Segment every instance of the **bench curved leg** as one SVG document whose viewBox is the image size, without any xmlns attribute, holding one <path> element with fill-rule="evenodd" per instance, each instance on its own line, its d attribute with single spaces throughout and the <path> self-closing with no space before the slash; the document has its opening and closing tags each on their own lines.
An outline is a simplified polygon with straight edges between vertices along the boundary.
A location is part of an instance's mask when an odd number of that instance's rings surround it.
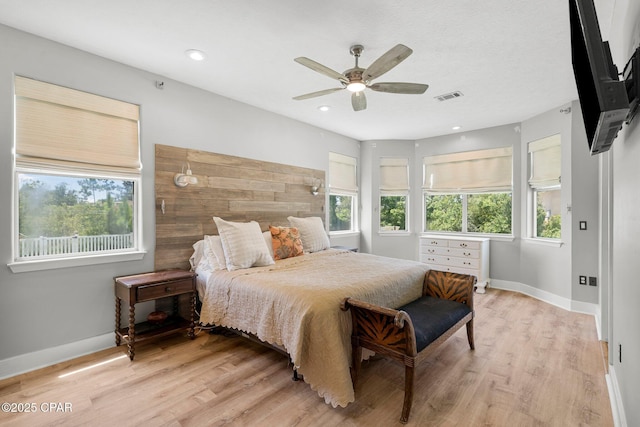
<svg viewBox="0 0 640 427">
<path fill-rule="evenodd" d="M 405 368 L 405 391 L 404 402 L 401 416 L 400 421 L 403 423 L 407 423 L 410 414 L 412 403 L 414 388 L 414 367 L 406 365 Z"/>
<path fill-rule="evenodd" d="M 353 387 L 355 392 L 357 384 L 357 380 L 359 372 L 361 367 L 362 353 L 362 348 L 358 345 L 353 345 L 352 350 L 352 369 L 351 374 Z"/>
<path fill-rule="evenodd" d="M 466 325 L 468 341 L 470 346 L 470 349 L 473 350 L 475 349 L 474 339 L 474 335 L 473 320 L 472 318 Z"/>
</svg>

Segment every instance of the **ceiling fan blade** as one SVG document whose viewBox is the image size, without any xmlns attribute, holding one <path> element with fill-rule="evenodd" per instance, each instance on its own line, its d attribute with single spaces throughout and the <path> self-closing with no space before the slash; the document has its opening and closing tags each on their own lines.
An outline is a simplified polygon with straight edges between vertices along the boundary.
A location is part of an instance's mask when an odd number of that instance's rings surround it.
<svg viewBox="0 0 640 427">
<path fill-rule="evenodd" d="M 312 98 L 329 94 L 334 92 L 337 91 L 345 89 L 346 88 L 343 87 L 339 88 L 333 88 L 320 91 L 318 91 L 297 96 L 292 98 L 295 100 L 302 100 Z"/>
<path fill-rule="evenodd" d="M 409 83 L 389 82 L 382 83 L 377 83 L 367 86 L 374 91 L 390 93 L 407 94 L 423 94 L 427 89 L 430 86 L 426 84 Z"/>
<path fill-rule="evenodd" d="M 317 72 L 325 75 L 329 77 L 340 81 L 348 84 L 348 79 L 344 75 L 321 64 L 308 58 L 304 57 L 299 57 L 294 59 L 294 61 L 311 69 Z"/>
<path fill-rule="evenodd" d="M 354 111 L 360 111 L 366 109 L 366 98 L 364 92 L 360 91 L 361 92 L 355 92 L 353 93 L 351 98 L 352 104 Z"/>
<path fill-rule="evenodd" d="M 370 80 L 377 78 L 390 70 L 412 54 L 413 50 L 404 45 L 398 44 L 380 57 L 369 66 L 363 73 L 363 79 Z"/>
</svg>

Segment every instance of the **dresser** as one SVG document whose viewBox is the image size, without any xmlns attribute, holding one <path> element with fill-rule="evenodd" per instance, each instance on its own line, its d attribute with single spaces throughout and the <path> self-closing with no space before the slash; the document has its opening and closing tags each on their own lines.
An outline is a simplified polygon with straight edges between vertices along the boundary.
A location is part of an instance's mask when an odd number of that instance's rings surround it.
<svg viewBox="0 0 640 427">
<path fill-rule="evenodd" d="M 419 260 L 430 265 L 433 269 L 473 275 L 477 277 L 476 292 L 484 293 L 486 287 L 489 283 L 489 272 L 490 238 L 465 237 L 437 235 L 422 235 L 420 239 Z"/>
</svg>

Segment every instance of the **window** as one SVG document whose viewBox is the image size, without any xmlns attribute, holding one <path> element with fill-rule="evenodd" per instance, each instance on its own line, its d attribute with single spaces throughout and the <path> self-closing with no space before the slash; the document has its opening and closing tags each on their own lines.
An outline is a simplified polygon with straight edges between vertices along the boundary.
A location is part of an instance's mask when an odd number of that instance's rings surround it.
<svg viewBox="0 0 640 427">
<path fill-rule="evenodd" d="M 139 123 L 139 106 L 22 77 L 16 77 L 15 82 L 16 194 L 15 205 L 14 262 L 76 258 L 89 255 L 122 253 L 139 250 L 140 240 L 138 223 L 140 171 L 138 127 Z"/>
<path fill-rule="evenodd" d="M 357 195 L 358 189 L 356 175 L 356 159 L 352 157 L 330 152 L 329 185 L 329 194 L 330 206 L 329 213 L 330 217 L 329 224 L 329 230 L 334 232 L 345 231 L 356 231 L 357 227 L 356 221 L 357 215 Z"/>
<path fill-rule="evenodd" d="M 408 231 L 407 222 L 409 187 L 408 158 L 380 158 L 380 219 L 379 228 L 380 232 Z"/>
<path fill-rule="evenodd" d="M 423 158 L 424 231 L 432 231 L 495 234 L 512 234 L 512 147 L 501 148 L 430 156 Z"/>
<path fill-rule="evenodd" d="M 561 139 L 559 134 L 550 137 L 528 143 L 530 175 L 529 181 L 531 206 L 531 229 L 530 237 L 537 238 L 560 239 L 561 235 Z"/>
</svg>

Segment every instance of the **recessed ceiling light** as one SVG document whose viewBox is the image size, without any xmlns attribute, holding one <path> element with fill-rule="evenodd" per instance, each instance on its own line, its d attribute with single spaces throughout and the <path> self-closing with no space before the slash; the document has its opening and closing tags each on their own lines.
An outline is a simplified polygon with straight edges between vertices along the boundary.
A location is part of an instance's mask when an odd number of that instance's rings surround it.
<svg viewBox="0 0 640 427">
<path fill-rule="evenodd" d="M 318 111 L 319 110 L 322 112 L 326 112 L 330 110 L 330 107 L 327 105 L 322 105 L 318 107 Z"/>
<path fill-rule="evenodd" d="M 195 49 L 190 49 L 185 51 L 185 54 L 190 58 L 195 61 L 201 61 L 205 59 L 205 55 L 202 51 Z"/>
<path fill-rule="evenodd" d="M 461 126 L 453 126 L 452 128 L 453 130 L 457 130 L 461 129 Z"/>
</svg>

